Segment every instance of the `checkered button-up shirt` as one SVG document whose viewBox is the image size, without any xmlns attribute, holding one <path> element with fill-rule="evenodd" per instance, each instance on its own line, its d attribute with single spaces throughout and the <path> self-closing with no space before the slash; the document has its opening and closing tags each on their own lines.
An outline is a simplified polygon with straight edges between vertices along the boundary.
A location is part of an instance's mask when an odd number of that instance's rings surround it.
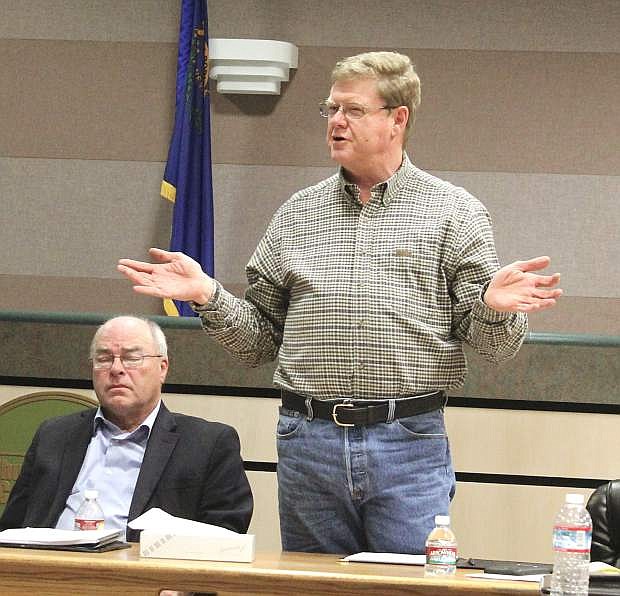
<svg viewBox="0 0 620 596">
<path fill-rule="evenodd" d="M 196 307 L 206 331 L 246 365 L 255 366 L 279 357 L 274 381 L 278 386 L 319 399 L 354 397 L 360 399 L 398 398 L 426 391 L 458 387 L 464 380 L 467 365 L 461 344 L 468 343 L 489 361 L 500 362 L 516 354 L 528 328 L 525 314 L 498 313 L 482 303 L 481 296 L 498 265 L 489 216 L 483 205 L 466 191 L 414 167 L 405 154 L 402 166 L 389 180 L 372 188 L 371 199 L 364 205 L 359 200 L 359 189 L 345 180 L 342 169 L 336 175 L 294 194 L 276 213 L 245 270 L 250 285 L 242 301 L 219 285 L 209 304 Z"/>
</svg>

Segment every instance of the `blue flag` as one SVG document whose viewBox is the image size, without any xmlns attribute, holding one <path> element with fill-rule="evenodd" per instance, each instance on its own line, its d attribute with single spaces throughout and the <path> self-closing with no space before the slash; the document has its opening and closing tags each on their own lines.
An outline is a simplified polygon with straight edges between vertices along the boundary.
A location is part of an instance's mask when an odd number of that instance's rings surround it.
<svg viewBox="0 0 620 596">
<path fill-rule="evenodd" d="M 214 275 L 212 175 L 211 170 L 210 125 L 210 100 L 208 92 L 208 25 L 206 0 L 183 0 L 181 12 L 176 87 L 176 102 L 174 128 L 160 194 L 174 203 L 170 250 L 183 252 L 200 263 L 204 271 L 210 275 Z M 164 307 L 168 315 L 191 316 L 195 314 L 186 302 L 165 300 Z"/>
</svg>

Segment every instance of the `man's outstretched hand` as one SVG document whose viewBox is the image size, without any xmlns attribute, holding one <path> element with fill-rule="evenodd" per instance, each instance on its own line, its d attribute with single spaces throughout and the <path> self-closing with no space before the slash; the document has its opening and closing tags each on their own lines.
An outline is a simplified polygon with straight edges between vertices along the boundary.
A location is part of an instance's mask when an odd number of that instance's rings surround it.
<svg viewBox="0 0 620 596">
<path fill-rule="evenodd" d="M 192 300 L 200 304 L 206 304 L 215 292 L 215 281 L 204 272 L 199 263 L 183 253 L 179 252 L 171 252 L 156 248 L 150 248 L 149 253 L 155 263 L 150 263 L 128 259 L 120 259 L 117 266 L 117 270 L 126 276 L 133 284 L 134 291 L 141 294 L 161 298 L 170 298 L 185 301 Z"/>
<path fill-rule="evenodd" d="M 483 299 L 486 305 L 499 312 L 523 312 L 528 313 L 552 307 L 556 304 L 556 300 L 562 295 L 562 290 L 554 287 L 559 283 L 560 274 L 542 275 L 534 272 L 544 269 L 550 264 L 550 257 L 542 256 L 525 261 L 517 261 L 498 270 L 493 277 L 486 291 Z"/>
</svg>

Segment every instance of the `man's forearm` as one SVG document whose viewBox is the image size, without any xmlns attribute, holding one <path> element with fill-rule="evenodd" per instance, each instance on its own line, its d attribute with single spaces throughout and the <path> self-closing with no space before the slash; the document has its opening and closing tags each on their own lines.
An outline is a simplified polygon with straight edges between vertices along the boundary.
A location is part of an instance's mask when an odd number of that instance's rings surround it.
<svg viewBox="0 0 620 596">
<path fill-rule="evenodd" d="M 238 298 L 227 291 L 218 283 L 213 296 L 210 301 L 203 305 L 192 304 L 193 309 L 199 314 L 204 330 L 238 360 L 247 366 L 253 367 L 272 361 L 276 358 L 281 341 L 281 330 L 264 314 L 253 304 L 246 300 Z"/>
</svg>

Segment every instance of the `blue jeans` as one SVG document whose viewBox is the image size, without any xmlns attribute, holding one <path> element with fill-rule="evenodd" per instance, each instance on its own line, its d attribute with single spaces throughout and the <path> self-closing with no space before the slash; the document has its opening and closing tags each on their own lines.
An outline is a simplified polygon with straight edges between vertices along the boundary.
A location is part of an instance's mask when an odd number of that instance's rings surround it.
<svg viewBox="0 0 620 596">
<path fill-rule="evenodd" d="M 367 426 L 341 427 L 330 421 L 318 419 L 308 420 L 306 415 L 281 407 L 277 430 L 279 514 L 283 550 L 345 554 L 366 551 L 374 552 L 423 553 L 425 539 L 434 526 L 434 515 L 448 514 L 450 501 L 455 492 L 455 481 L 442 410 Z"/>
</svg>

